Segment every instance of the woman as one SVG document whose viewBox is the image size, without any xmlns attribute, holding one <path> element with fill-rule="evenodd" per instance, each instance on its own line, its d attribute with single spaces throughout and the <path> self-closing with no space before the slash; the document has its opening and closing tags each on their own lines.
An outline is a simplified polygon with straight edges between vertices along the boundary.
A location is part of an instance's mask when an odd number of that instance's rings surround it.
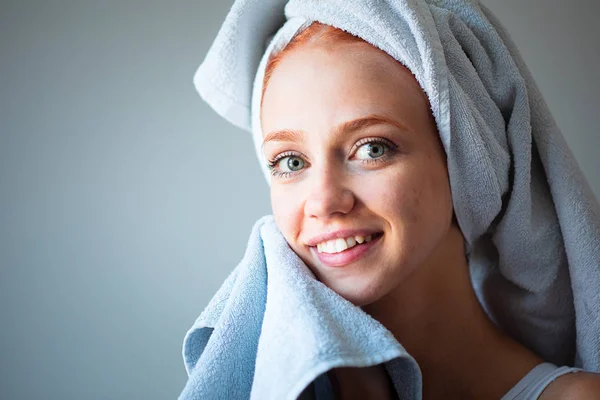
<svg viewBox="0 0 600 400">
<path fill-rule="evenodd" d="M 463 236 L 455 221 L 445 156 L 427 98 L 410 72 L 386 53 L 340 30 L 314 23 L 294 39 L 267 67 L 262 106 L 263 147 L 272 175 L 271 196 L 275 220 L 289 244 L 321 281 L 345 298 L 360 306 L 389 329 L 416 359 L 423 372 L 424 398 L 492 399 L 501 397 L 542 360 L 530 350 L 511 339 L 488 319 L 477 300 L 469 278 Z M 376 371 L 349 370 L 332 370 L 341 398 L 352 398 L 352 393 L 375 398 L 390 398 Z M 600 377 L 582 373 L 575 377 L 564 376 L 556 380 L 540 399 L 564 398 L 573 393 L 582 396 L 600 395 Z"/>
<path fill-rule="evenodd" d="M 267 65 L 262 105 L 263 147 L 272 174 L 271 194 L 274 217 L 288 243 L 323 283 L 364 310 L 388 328 L 416 359 L 423 373 L 424 398 L 491 399 L 501 398 L 536 366 L 544 361 L 530 350 L 510 338 L 491 322 L 478 303 L 469 278 L 463 236 L 453 217 L 453 209 L 445 155 L 427 99 L 410 71 L 384 52 L 345 32 L 314 22 Z M 383 370 L 341 369 L 331 371 L 340 398 L 393 398 Z M 600 375 L 580 373 L 576 376 L 562 375 L 544 391 L 540 399 L 600 397 Z"/>
<path fill-rule="evenodd" d="M 324 2 L 272 0 L 268 2 L 236 1 L 209 55 L 197 73 L 196 85 L 202 96 L 228 120 L 253 132 L 258 155 L 269 174 L 274 222 L 285 240 L 283 245 L 260 225 L 245 258 L 185 337 L 184 356 L 190 379 L 181 398 L 220 397 L 239 398 L 325 398 L 526 399 L 597 398 L 600 391 L 600 376 L 571 366 L 597 372 L 600 368 L 598 305 L 598 211 L 521 59 L 493 16 L 476 2 L 434 1 Z M 361 343 L 376 335 L 380 323 L 390 335 L 379 342 L 387 350 L 399 343 L 401 351 L 359 356 Z M 334 357 L 321 354 L 343 342 L 359 345 Z M 373 324 L 363 331 L 351 323 L 365 311 Z M 323 288 L 302 277 L 292 279 L 305 265 Z M 213 391 L 205 375 L 230 392 Z M 328 326 L 332 321 L 339 328 L 322 332 L 313 325 Z M 272 32 L 277 32 L 265 52 L 261 45 Z M 302 263 L 286 269 L 289 259 L 297 255 Z M 316 353 L 306 366 L 303 352 Z M 286 324 L 306 328 L 304 336 Z M 290 352 L 287 347 L 296 340 L 299 351 Z M 267 386 L 284 387 L 272 396 Z M 265 53 L 257 67 L 255 52 Z M 297 361 L 280 356 L 285 353 L 297 355 Z M 393 362 L 407 359 L 404 370 Z M 330 313 L 334 307 L 346 307 L 342 313 Z M 316 309 L 323 318 L 307 318 Z M 282 27 L 278 11 L 288 19 Z M 245 325 L 259 321 L 247 332 Z M 282 382 L 302 378 L 298 384 Z M 419 390 L 402 390 L 414 384 Z M 338 298 L 353 304 L 347 308 Z"/>
</svg>

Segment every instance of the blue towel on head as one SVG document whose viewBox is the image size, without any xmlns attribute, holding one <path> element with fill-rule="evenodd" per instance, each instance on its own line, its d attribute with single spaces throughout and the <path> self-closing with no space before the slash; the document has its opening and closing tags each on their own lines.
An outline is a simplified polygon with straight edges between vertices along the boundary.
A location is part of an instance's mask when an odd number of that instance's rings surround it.
<svg viewBox="0 0 600 400">
<path fill-rule="evenodd" d="M 189 379 L 179 399 L 296 399 L 310 383 L 332 368 L 344 366 L 365 367 L 384 363 L 400 399 L 420 399 L 421 389 L 421 376 L 416 362 L 380 323 L 315 279 L 314 275 L 291 249 L 277 228 L 272 216 L 261 218 L 254 226 L 244 258 L 231 274 L 184 338 L 183 355 Z"/>
</svg>

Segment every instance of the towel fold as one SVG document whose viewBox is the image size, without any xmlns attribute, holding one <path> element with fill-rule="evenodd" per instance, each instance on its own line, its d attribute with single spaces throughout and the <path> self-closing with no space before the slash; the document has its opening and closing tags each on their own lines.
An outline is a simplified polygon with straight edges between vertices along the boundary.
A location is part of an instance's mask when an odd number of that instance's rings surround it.
<svg viewBox="0 0 600 400">
<path fill-rule="evenodd" d="M 263 167 L 266 163 L 260 149 L 262 136 L 259 114 L 264 69 L 269 56 L 285 46 L 292 37 L 315 20 L 352 33 L 384 51 L 411 70 L 428 97 L 446 155 L 455 214 L 466 241 L 472 282 L 478 298 L 491 319 L 511 336 L 549 362 L 600 372 L 600 208 L 565 142 L 534 81 L 510 37 L 489 10 L 475 0 L 236 0 L 194 80 L 198 92 L 218 113 L 236 125 L 253 133 L 256 151 Z M 406 393 L 418 393 L 419 380 L 413 360 L 378 325 L 310 277 L 310 272 L 290 251 L 284 240 L 265 228 L 251 238 L 249 252 L 195 325 L 210 327 L 189 331 L 184 345 L 190 381 L 186 387 L 187 398 L 210 383 L 236 398 L 237 390 L 266 398 L 293 398 L 308 381 L 335 364 L 333 355 L 315 350 L 345 351 L 366 357 L 365 348 L 378 334 L 385 345 L 377 346 L 379 359 L 360 360 L 369 364 L 394 359 L 404 362 Z M 288 344 L 300 339 L 297 351 Z M 281 295 L 281 303 L 269 302 Z"/>
<path fill-rule="evenodd" d="M 416 362 L 383 326 L 360 309 L 318 281 L 302 261 L 291 249 L 276 226 L 272 216 L 261 219 L 254 225 L 244 257 L 185 336 L 183 350 L 183 355 L 189 379 L 178 399 L 296 399 L 306 387 L 322 374 L 333 368 L 344 366 L 360 367 L 384 364 L 395 386 L 400 399 L 419 399 L 421 394 L 421 375 Z"/>
</svg>

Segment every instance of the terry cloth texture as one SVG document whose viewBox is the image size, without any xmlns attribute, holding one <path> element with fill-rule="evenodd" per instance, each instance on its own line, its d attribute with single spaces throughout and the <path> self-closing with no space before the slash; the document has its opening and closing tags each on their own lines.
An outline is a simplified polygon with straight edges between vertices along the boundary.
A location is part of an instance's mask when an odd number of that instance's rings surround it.
<svg viewBox="0 0 600 400">
<path fill-rule="evenodd" d="M 189 378 L 179 400 L 212 399 L 296 399 L 311 383 L 328 370 L 342 366 L 365 367 L 384 363 L 400 399 L 419 399 L 421 395 L 421 375 L 416 362 L 380 323 L 317 280 L 309 269 L 287 244 L 270 215 L 259 220 L 253 228 L 245 255 L 186 335 L 184 340 L 183 355 Z"/>
<path fill-rule="evenodd" d="M 534 81 L 510 37 L 490 11 L 476 0 L 239 0 L 234 3 L 205 59 L 194 76 L 194 83 L 201 96 L 224 118 L 253 134 L 257 154 L 267 175 L 264 157 L 259 149 L 262 143 L 259 109 L 265 65 L 270 55 L 284 47 L 292 37 L 315 20 L 350 32 L 386 52 L 411 71 L 428 97 L 446 155 L 455 213 L 467 243 L 472 282 L 478 297 L 491 319 L 514 338 L 549 362 L 600 372 L 600 211 L 597 202 L 565 142 Z M 262 372 L 257 358 L 256 373 Z M 305 298 L 311 305 L 318 300 Z M 255 318 L 263 316 L 257 308 Z"/>
</svg>

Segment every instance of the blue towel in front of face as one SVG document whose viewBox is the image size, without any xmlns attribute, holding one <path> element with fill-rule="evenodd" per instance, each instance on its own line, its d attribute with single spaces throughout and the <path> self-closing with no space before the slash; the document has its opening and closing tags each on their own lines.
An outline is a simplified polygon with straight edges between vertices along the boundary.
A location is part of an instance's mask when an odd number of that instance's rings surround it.
<svg viewBox="0 0 600 400">
<path fill-rule="evenodd" d="M 183 354 L 189 378 L 179 400 L 206 399 L 296 399 L 310 383 L 332 368 L 344 366 L 365 367 L 384 363 L 400 399 L 418 399 L 421 395 L 421 375 L 416 362 L 381 324 L 317 280 L 312 273 L 287 244 L 270 215 L 259 220 L 253 228 L 244 257 L 185 336 Z"/>
</svg>

